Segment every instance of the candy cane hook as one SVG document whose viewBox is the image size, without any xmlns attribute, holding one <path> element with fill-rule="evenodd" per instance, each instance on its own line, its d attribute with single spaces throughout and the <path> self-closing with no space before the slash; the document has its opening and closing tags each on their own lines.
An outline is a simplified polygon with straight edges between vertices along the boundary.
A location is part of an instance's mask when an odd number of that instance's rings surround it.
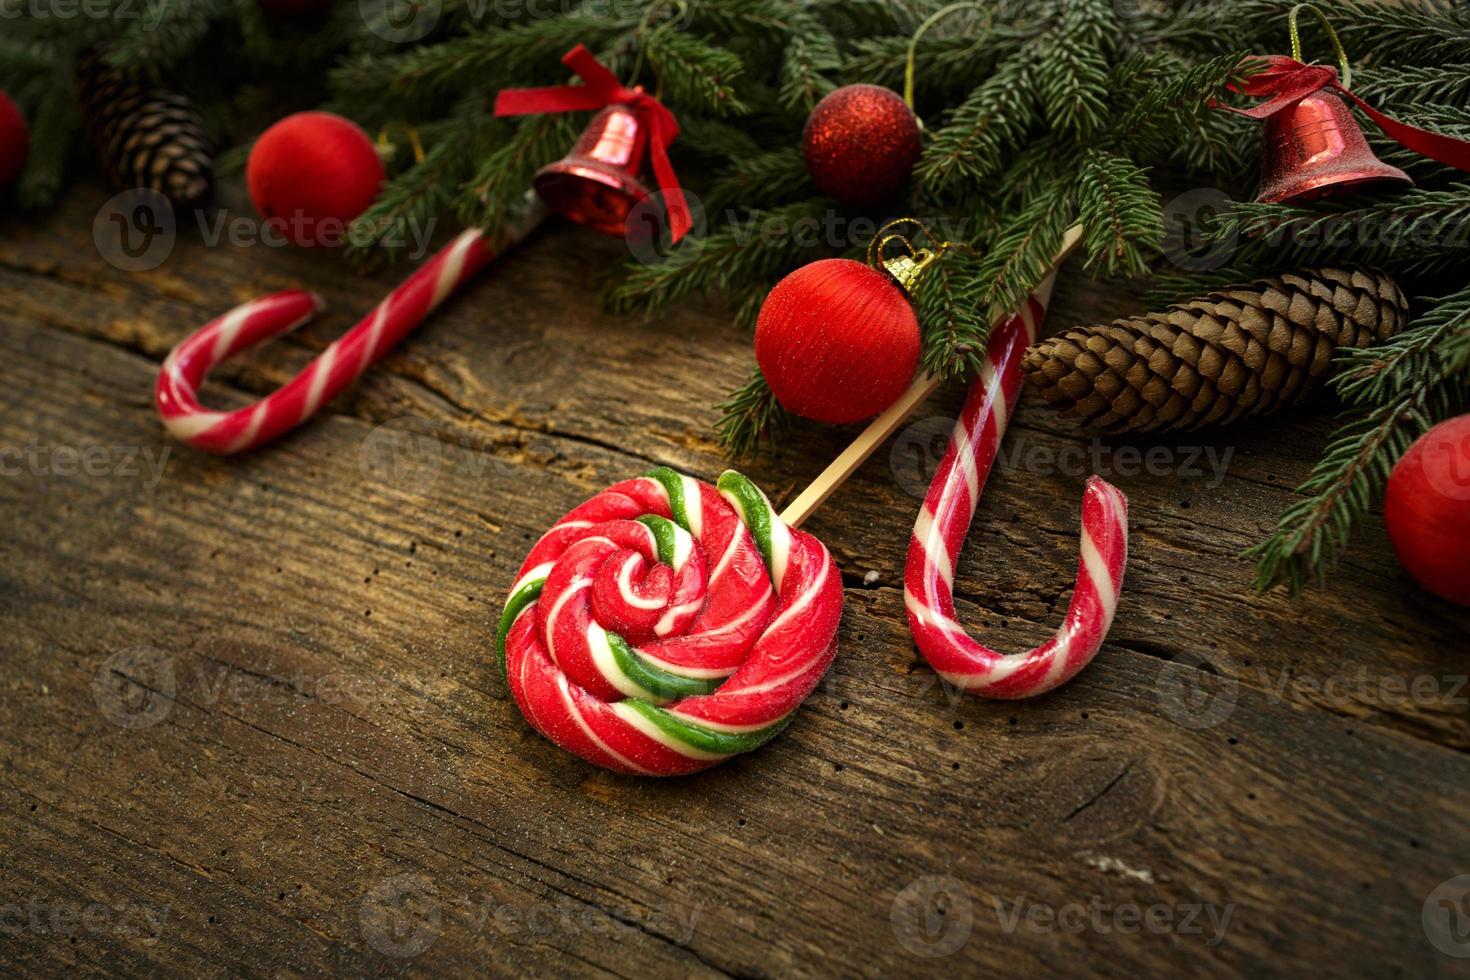
<svg viewBox="0 0 1470 980">
<path fill-rule="evenodd" d="M 1074 594 L 1063 624 L 1048 642 L 1025 653 L 1005 655 L 974 641 L 955 618 L 953 587 L 955 565 L 1022 384 L 1021 360 L 1026 348 L 1035 342 L 1052 282 L 1049 278 L 1018 314 L 992 332 L 982 369 L 968 396 L 913 530 L 905 569 L 905 604 L 911 631 L 921 652 L 941 677 L 960 688 L 986 697 L 1012 699 L 1032 696 L 1053 689 L 1076 675 L 1097 653 L 1112 622 L 1121 589 L 1127 553 L 1127 500 L 1121 492 L 1095 475 L 1089 479 L 1083 498 L 1080 555 Z"/>
<path fill-rule="evenodd" d="M 161 367 L 155 386 L 155 404 L 168 432 L 190 446 L 213 453 L 232 454 L 250 450 L 276 439 L 305 422 L 411 332 L 456 289 L 508 247 L 524 238 L 538 225 L 545 211 L 533 203 L 526 216 L 490 240 L 478 229 L 464 231 L 388 295 L 368 316 L 331 344 L 287 384 L 252 405 L 227 412 L 208 411 L 198 401 L 197 390 L 211 369 L 235 354 L 301 326 L 324 308 L 320 296 L 301 290 L 289 290 L 244 303 L 191 334 L 171 351 Z"/>
</svg>

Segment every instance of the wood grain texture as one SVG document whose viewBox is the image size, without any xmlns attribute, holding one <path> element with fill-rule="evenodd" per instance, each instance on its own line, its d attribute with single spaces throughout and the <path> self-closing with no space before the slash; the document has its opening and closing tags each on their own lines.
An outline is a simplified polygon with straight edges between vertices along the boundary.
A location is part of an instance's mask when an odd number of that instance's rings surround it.
<svg viewBox="0 0 1470 980">
<path fill-rule="evenodd" d="M 915 975 L 1091 974 L 1124 977 L 1201 967 L 1220 975 L 1465 976 L 1470 962 L 1438 951 L 1421 922 L 1430 891 L 1470 869 L 1470 726 L 1466 614 L 1413 588 L 1373 519 L 1329 584 L 1300 600 L 1254 593 L 1238 551 L 1261 536 L 1309 468 L 1330 424 L 1330 405 L 1217 433 L 1098 445 L 1105 476 L 1130 495 L 1134 552 L 1111 642 L 1076 682 L 1032 703 L 960 699 L 918 661 L 903 620 L 900 572 L 927 456 L 937 451 L 963 392 L 938 395 L 805 526 L 830 546 L 849 584 L 837 664 L 790 728 L 766 748 L 695 777 L 659 783 L 611 776 L 560 751 L 528 730 L 490 660 L 493 621 L 514 571 L 535 536 L 598 488 L 661 462 L 709 479 L 725 466 L 709 437 L 716 401 L 748 372 L 750 342 L 711 304 L 646 322 L 601 314 L 597 285 L 622 246 L 555 223 L 494 267 L 315 421 L 274 447 L 238 460 L 208 457 L 165 441 L 148 396 L 156 367 L 173 343 L 235 301 L 296 284 L 323 291 L 333 311 L 297 335 L 219 372 L 205 400 L 235 406 L 280 384 L 390 288 L 395 275 L 353 276 L 335 256 L 282 249 L 205 247 L 188 231 L 157 271 L 125 274 L 100 259 L 90 228 L 105 194 L 94 187 L 39 221 L 0 221 L 0 497 L 3 833 L 7 870 L 0 888 L 0 949 L 11 972 L 316 974 Z M 997 644 L 1019 649 L 1046 637 L 1067 606 L 1084 468 L 1056 466 L 1057 453 L 1093 447 L 1028 393 L 984 500 L 955 582 L 962 620 Z M 789 501 L 854 431 L 812 425 L 745 470 L 779 502 Z M 1091 284 L 1071 266 L 1058 288 L 1050 329 L 1136 309 L 1129 290 Z M 1179 473 L 1193 446 L 1230 456 L 1223 475 Z M 1129 450 L 1173 449 L 1169 473 L 1131 473 Z"/>
</svg>

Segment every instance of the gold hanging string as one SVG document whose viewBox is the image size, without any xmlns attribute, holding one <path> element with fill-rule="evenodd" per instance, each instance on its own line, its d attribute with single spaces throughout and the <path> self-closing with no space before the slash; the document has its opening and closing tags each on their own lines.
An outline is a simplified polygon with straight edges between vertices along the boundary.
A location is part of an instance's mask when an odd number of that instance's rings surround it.
<svg viewBox="0 0 1470 980">
<path fill-rule="evenodd" d="M 644 37 L 652 27 L 655 15 L 666 7 L 673 8 L 673 20 L 681 19 L 686 15 L 688 8 L 686 0 L 654 0 L 645 10 L 635 30 L 634 35 L 637 46 L 637 53 L 628 84 L 636 85 L 644 63 Z M 655 84 L 654 99 L 660 99 L 662 88 L 660 79 Z"/>
<path fill-rule="evenodd" d="M 409 124 L 399 124 L 399 128 L 402 130 L 409 142 L 416 163 L 423 163 L 426 157 L 418 132 L 415 127 Z M 390 126 L 384 125 L 378 133 L 377 142 L 380 148 L 391 152 L 393 145 L 389 137 Z"/>
<path fill-rule="evenodd" d="M 1338 34 L 1329 19 L 1311 3 L 1299 3 L 1291 9 L 1288 19 L 1292 58 L 1299 62 L 1303 61 L 1303 50 L 1298 21 L 1299 14 L 1304 9 L 1313 14 L 1322 25 L 1334 47 L 1338 59 L 1340 80 L 1343 88 L 1349 88 L 1351 81 L 1351 69 L 1347 54 Z"/>
<path fill-rule="evenodd" d="M 925 224 L 913 217 L 903 217 L 888 221 L 880 227 L 870 241 L 867 254 L 868 264 L 876 268 L 881 267 L 894 277 L 905 290 L 912 293 L 934 262 L 952 247 L 951 243 L 938 240 Z M 893 229 L 903 225 L 914 225 L 934 247 L 916 247 L 910 237 Z M 907 254 L 889 258 L 884 257 L 884 249 L 892 242 L 903 244 Z"/>
<path fill-rule="evenodd" d="M 993 26 L 993 15 L 988 6 L 971 0 L 966 2 L 954 3 L 940 9 L 924 20 L 916 29 L 910 40 L 907 53 L 903 99 L 911 110 L 914 106 L 914 98 L 917 46 L 920 39 L 927 30 L 940 20 L 955 12 L 964 9 L 980 10 L 984 18 L 983 28 L 970 50 L 977 48 L 988 38 Z"/>
</svg>

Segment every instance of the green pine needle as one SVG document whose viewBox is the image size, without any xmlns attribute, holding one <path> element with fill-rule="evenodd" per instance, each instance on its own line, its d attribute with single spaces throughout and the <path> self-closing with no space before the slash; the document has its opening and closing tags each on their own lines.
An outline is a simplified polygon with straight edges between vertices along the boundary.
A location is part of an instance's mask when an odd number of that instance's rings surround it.
<svg viewBox="0 0 1470 980">
<path fill-rule="evenodd" d="M 760 371 L 756 368 L 748 381 L 717 406 L 721 412 L 721 417 L 715 426 L 718 443 L 731 459 L 739 459 L 754 453 L 762 443 L 774 444 L 781 431 L 790 425 L 792 417 L 778 402 Z"/>
</svg>

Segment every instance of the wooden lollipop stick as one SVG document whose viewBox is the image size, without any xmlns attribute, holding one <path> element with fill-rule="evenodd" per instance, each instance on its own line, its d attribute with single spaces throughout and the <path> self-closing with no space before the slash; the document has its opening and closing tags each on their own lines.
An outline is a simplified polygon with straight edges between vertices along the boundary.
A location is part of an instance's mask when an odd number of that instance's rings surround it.
<svg viewBox="0 0 1470 980">
<path fill-rule="evenodd" d="M 830 497 L 910 416 L 914 410 L 938 388 L 941 379 L 924 373 L 891 405 L 870 424 L 780 515 L 781 520 L 791 527 L 797 527 Z M 1081 240 L 1084 229 L 1079 223 L 1068 229 L 1054 258 L 1049 272 L 1032 294 L 1045 306 L 1049 301 L 1059 266 Z"/>
</svg>

